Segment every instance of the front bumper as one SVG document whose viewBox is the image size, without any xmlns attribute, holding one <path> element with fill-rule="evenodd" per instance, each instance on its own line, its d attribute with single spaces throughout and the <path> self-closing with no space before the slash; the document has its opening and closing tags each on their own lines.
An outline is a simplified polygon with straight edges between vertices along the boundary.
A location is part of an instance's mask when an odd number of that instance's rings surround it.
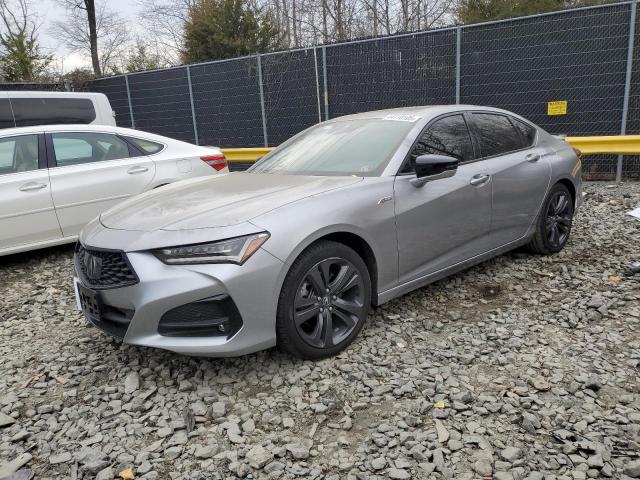
<svg viewBox="0 0 640 480">
<path fill-rule="evenodd" d="M 125 255 L 139 279 L 137 284 L 125 287 L 97 290 L 103 310 L 127 312 L 129 317 L 122 321 L 123 341 L 128 344 L 159 348 L 193 356 L 233 356 L 246 354 L 274 346 L 276 342 L 275 321 L 280 286 L 285 264 L 261 248 L 244 265 L 224 264 L 213 264 L 180 266 L 164 264 L 149 252 L 132 252 Z M 242 321 L 239 330 L 230 336 L 224 335 L 203 336 L 194 334 L 164 335 L 159 332 L 161 318 L 170 312 L 192 303 L 213 299 L 230 298 Z M 112 331 L 103 324 L 93 321 L 94 325 L 113 335 Z M 185 317 L 185 323 L 191 319 Z"/>
</svg>

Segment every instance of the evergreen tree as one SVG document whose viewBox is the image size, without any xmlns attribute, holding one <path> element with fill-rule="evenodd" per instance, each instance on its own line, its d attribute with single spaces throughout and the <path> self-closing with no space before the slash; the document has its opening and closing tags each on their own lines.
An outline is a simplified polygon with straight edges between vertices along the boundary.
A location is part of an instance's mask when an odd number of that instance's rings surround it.
<svg viewBox="0 0 640 480">
<path fill-rule="evenodd" d="M 15 4 L 9 4 L 5 0 L 0 0 L 0 75 L 4 81 L 33 81 L 45 73 L 48 66 L 52 62 L 52 57 L 43 53 L 39 45 L 37 37 L 37 27 L 28 11 L 29 5 L 26 0 L 20 0 Z"/>
<path fill-rule="evenodd" d="M 184 44 L 182 54 L 182 62 L 189 63 L 219 59 L 229 58 L 269 51 L 281 47 L 282 35 L 275 26 L 269 14 L 263 15 L 258 12 L 243 0 L 197 0 L 190 9 L 184 32 Z"/>
</svg>

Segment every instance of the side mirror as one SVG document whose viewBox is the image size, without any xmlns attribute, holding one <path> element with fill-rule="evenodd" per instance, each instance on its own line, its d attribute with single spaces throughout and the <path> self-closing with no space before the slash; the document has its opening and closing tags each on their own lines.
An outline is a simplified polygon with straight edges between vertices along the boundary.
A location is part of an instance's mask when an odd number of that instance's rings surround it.
<svg viewBox="0 0 640 480">
<path fill-rule="evenodd" d="M 416 178 L 411 181 L 416 186 L 421 186 L 430 181 L 451 177 L 455 175 L 459 164 L 459 160 L 450 156 L 430 154 L 426 154 L 416 158 L 415 163 Z"/>
</svg>

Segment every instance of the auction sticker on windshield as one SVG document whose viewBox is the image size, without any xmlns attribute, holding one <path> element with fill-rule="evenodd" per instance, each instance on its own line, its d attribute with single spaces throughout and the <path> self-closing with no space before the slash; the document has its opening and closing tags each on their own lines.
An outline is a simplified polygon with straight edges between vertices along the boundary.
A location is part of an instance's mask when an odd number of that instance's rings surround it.
<svg viewBox="0 0 640 480">
<path fill-rule="evenodd" d="M 414 123 L 420 119 L 420 116 L 407 114 L 391 114 L 384 117 L 383 116 L 383 120 L 399 121 L 408 122 Z"/>
</svg>

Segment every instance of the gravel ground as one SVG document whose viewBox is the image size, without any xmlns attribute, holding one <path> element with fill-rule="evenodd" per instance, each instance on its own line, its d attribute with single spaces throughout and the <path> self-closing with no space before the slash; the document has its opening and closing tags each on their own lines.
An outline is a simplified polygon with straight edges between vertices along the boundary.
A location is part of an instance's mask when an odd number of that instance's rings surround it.
<svg viewBox="0 0 640 480">
<path fill-rule="evenodd" d="M 12 478 L 112 479 L 117 478 L 196 479 L 240 478 L 369 479 L 447 478 L 526 479 L 640 478 L 640 274 L 625 273 L 625 264 L 640 257 L 640 222 L 623 213 L 640 204 L 640 184 L 587 184 L 588 199 L 577 217 L 571 242 L 561 254 L 545 258 L 513 252 L 379 307 L 355 343 L 339 357 L 318 362 L 301 362 L 274 350 L 234 359 L 197 359 L 151 349 L 125 346 L 88 326 L 76 311 L 71 284 L 71 246 L 0 259 L 0 478 L 17 469 Z"/>
</svg>

